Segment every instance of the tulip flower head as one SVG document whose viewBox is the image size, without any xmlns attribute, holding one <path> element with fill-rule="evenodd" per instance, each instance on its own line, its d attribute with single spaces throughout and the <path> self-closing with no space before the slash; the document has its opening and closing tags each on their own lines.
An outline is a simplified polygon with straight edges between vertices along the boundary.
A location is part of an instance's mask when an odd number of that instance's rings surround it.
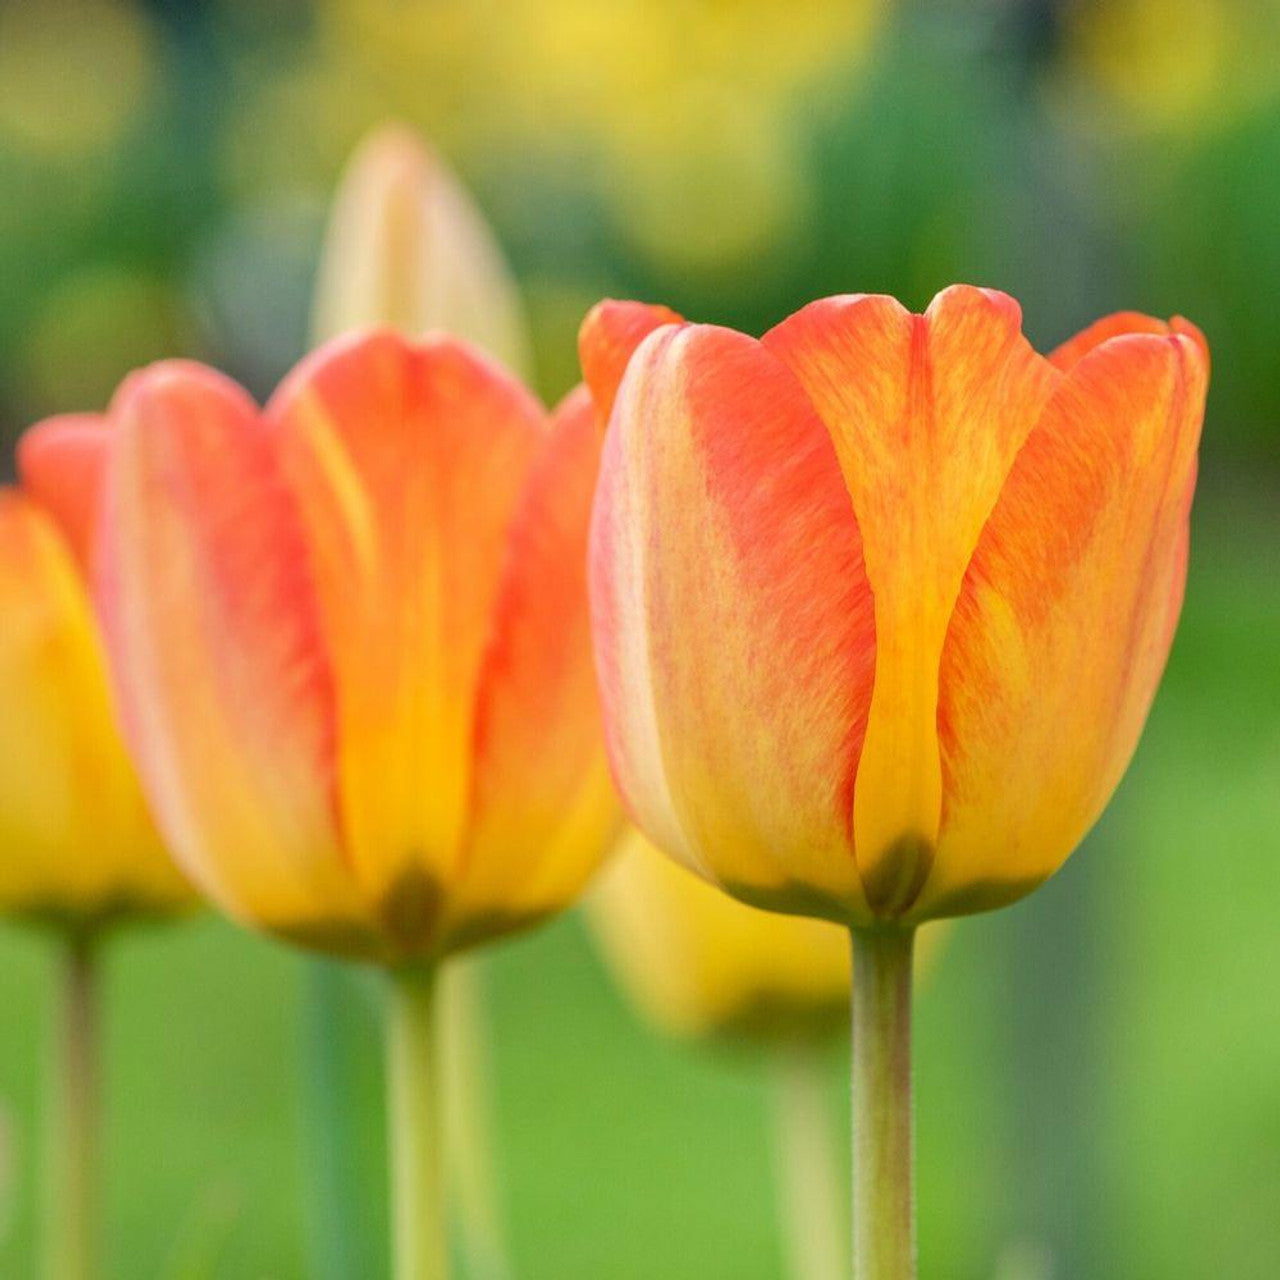
<svg viewBox="0 0 1280 1280">
<path fill-rule="evenodd" d="M 67 416 L 28 432 L 18 455 L 21 486 L 0 488 L 0 912 L 51 921 L 81 932 L 116 918 L 171 912 L 189 904 L 194 895 L 170 859 L 151 820 L 113 717 L 104 653 L 87 591 L 86 574 L 94 553 L 91 513 L 96 506 L 98 476 L 92 460 L 97 421 Z"/>
<path fill-rule="evenodd" d="M 159 822 L 190 877 L 231 915 L 304 945 L 392 963 L 430 959 L 545 916 L 572 898 L 612 837 L 616 816 L 599 738 L 584 584 L 586 531 L 600 443 L 586 395 L 573 395 L 551 416 L 516 381 L 462 342 L 438 335 L 416 342 L 379 330 L 335 341 L 304 361 L 262 411 L 231 381 L 194 363 L 162 363 L 129 378 L 113 400 L 102 531 L 101 611 L 129 740 Z"/>
<path fill-rule="evenodd" d="M 718 327 L 675 323 L 635 304 L 603 303 L 585 322 L 581 349 L 588 382 L 609 423 L 593 520 L 590 575 L 595 643 L 611 767 L 630 816 L 663 851 L 746 902 L 862 928 L 980 911 L 1015 901 L 1053 874 L 1097 819 L 1133 754 L 1172 641 L 1185 583 L 1189 517 L 1208 371 L 1206 343 L 1191 324 L 1127 314 L 1104 319 L 1045 358 L 1022 337 L 1018 304 L 995 291 L 955 286 L 916 316 L 888 296 L 831 297 L 805 307 L 758 340 Z"/>
</svg>

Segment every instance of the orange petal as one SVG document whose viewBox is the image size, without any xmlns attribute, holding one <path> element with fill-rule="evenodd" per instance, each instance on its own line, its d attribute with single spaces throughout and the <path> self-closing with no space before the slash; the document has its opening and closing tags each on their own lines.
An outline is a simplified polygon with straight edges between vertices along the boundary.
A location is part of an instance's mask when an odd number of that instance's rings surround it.
<svg viewBox="0 0 1280 1280">
<path fill-rule="evenodd" d="M 1200 348 L 1207 364 L 1209 356 L 1207 342 L 1198 327 L 1181 317 L 1166 321 L 1135 312 L 1125 311 L 1103 317 L 1055 349 L 1048 358 L 1058 368 L 1065 372 L 1070 370 L 1086 355 L 1096 347 L 1114 337 L 1141 333 L 1159 335 L 1181 333 L 1191 338 Z"/>
<path fill-rule="evenodd" d="M 414 336 L 438 329 L 471 341 L 511 367 L 524 370 L 529 362 L 529 347 L 523 310 L 511 272 L 479 208 L 442 159 L 411 128 L 392 124 L 374 130 L 363 141 L 350 162 L 337 193 L 320 266 L 313 329 L 317 343 L 370 326 L 386 326 Z"/>
<path fill-rule="evenodd" d="M 1016 456 L 1059 376 L 1024 340 L 1017 303 L 1002 294 L 957 285 L 937 295 L 924 316 L 913 316 L 890 297 L 861 296 L 825 299 L 803 309 L 769 333 L 763 341 L 795 372 L 832 437 L 862 534 L 868 579 L 875 599 L 876 668 L 874 693 L 853 801 L 856 858 L 872 907 L 893 915 L 913 899 L 927 873 L 938 835 L 942 790 L 937 730 L 937 674 L 947 626 L 971 554 Z"/>
<path fill-rule="evenodd" d="M 120 910 L 174 907 L 192 896 L 159 842 L 114 722 L 103 658 L 85 590 L 66 543 L 46 513 L 26 497 L 7 487 L 0 490 L 0 720 L 0 910 L 32 914 L 51 913 L 81 919 Z"/>
<path fill-rule="evenodd" d="M 630 811 L 658 846 L 747 899 L 846 920 L 866 915 L 849 841 L 852 783 L 866 719 L 874 660 L 873 622 L 858 529 L 829 437 L 788 370 L 760 343 L 727 330 L 695 326 L 655 331 L 636 352 L 622 384 L 607 435 L 593 523 L 591 580 L 594 634 L 613 772 Z"/>
<path fill-rule="evenodd" d="M 612 841 L 621 818 L 605 760 L 592 654 L 586 590 L 587 537 L 600 453 L 600 439 L 589 394 L 581 387 L 556 411 L 551 432 L 534 463 L 511 530 L 491 639 L 481 671 L 476 723 L 471 833 L 456 901 L 449 903 L 450 931 L 469 940 L 510 920 L 530 920 L 571 902 Z"/>
<path fill-rule="evenodd" d="M 417 345 L 386 331 L 331 343 L 304 362 L 284 384 L 267 410 L 278 431 L 284 466 L 299 503 L 316 573 L 316 584 L 336 688 L 342 808 L 352 865 L 368 889 L 407 930 L 422 931 L 439 906 L 439 888 L 461 860 L 469 809 L 477 685 L 499 591 L 509 527 L 546 429 L 542 407 L 512 379 L 462 343 L 438 337 Z"/>
<path fill-rule="evenodd" d="M 639 345 L 650 333 L 666 324 L 682 324 L 684 319 L 665 306 L 626 301 L 604 300 L 593 307 L 584 320 L 579 333 L 579 355 L 585 381 L 590 389 L 602 424 L 607 422 L 629 360 Z"/>
<path fill-rule="evenodd" d="M 83 572 L 88 568 L 99 515 L 101 482 L 110 435 L 108 420 L 102 415 L 81 414 L 52 417 L 27 430 L 18 443 L 16 457 L 19 477 L 25 491 L 38 501 L 60 526 Z"/>
<path fill-rule="evenodd" d="M 1120 336 L 1097 346 L 1073 367 L 1022 450 L 974 554 L 943 653 L 939 709 L 946 797 L 938 857 L 914 915 L 948 914 L 999 905 L 1028 891 L 1056 869 L 1095 821 L 1132 756 L 1169 650 L 1185 580 L 1188 516 L 1208 371 L 1195 337 Z"/>
<path fill-rule="evenodd" d="M 127 380 L 110 408 L 115 435 L 104 488 L 100 604 L 124 720 L 151 804 L 173 851 L 192 878 L 233 915 L 283 930 L 332 921 L 356 910 L 350 880 L 340 855 L 334 808 L 332 693 L 299 529 L 268 434 L 253 403 L 235 384 L 198 365 L 169 361 Z"/>
</svg>

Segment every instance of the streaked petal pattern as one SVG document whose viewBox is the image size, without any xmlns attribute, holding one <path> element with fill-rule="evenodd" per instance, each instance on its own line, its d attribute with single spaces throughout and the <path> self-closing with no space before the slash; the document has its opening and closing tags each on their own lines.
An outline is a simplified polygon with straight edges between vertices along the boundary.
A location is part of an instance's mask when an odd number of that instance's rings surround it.
<svg viewBox="0 0 1280 1280">
<path fill-rule="evenodd" d="M 1020 334 L 1020 311 L 1011 298 L 984 290 L 954 287 L 937 296 L 924 316 L 913 316 L 890 297 L 832 298 L 809 306 L 773 330 L 764 341 L 794 370 L 831 434 L 863 536 L 868 579 L 875 598 L 876 667 L 875 688 L 853 803 L 857 859 L 869 899 L 877 910 L 892 914 L 916 897 L 934 855 L 942 806 L 942 780 L 936 729 L 938 668 L 949 619 L 974 547 L 1017 453 L 1058 377 Z"/>
<path fill-rule="evenodd" d="M 608 430 L 592 532 L 592 600 L 597 659 L 613 773 L 633 817 L 663 849 L 747 899 L 838 916 L 861 892 L 849 841 L 852 787 L 870 696 L 874 657 L 873 619 L 857 525 L 830 439 L 789 371 L 761 344 L 727 330 L 693 326 L 661 329 L 646 339 L 630 362 Z"/>
<path fill-rule="evenodd" d="M 649 334 L 615 382 L 619 355 L 644 313 L 613 304 L 589 318 L 582 352 L 610 414 L 592 540 L 592 605 L 609 755 L 629 812 L 658 847 L 744 900 L 866 925 L 872 918 L 913 921 L 1001 905 L 1049 876 L 1094 822 L 1131 757 L 1173 636 L 1185 577 L 1188 517 L 1209 364 L 1206 340 L 1191 323 L 1125 313 L 1103 319 L 1044 359 L 1021 336 L 1018 304 L 998 292 L 953 286 L 914 316 L 889 297 L 832 297 L 803 308 L 756 343 L 742 335 L 685 325 Z M 828 824 L 834 795 L 848 806 L 840 839 Z M 837 460 L 839 486 L 817 459 Z"/>
<path fill-rule="evenodd" d="M 353 868 L 368 892 L 403 932 L 417 931 L 440 910 L 441 885 L 455 874 L 462 858 L 471 794 L 477 687 L 497 601 L 509 530 L 533 460 L 547 436 L 543 410 L 522 387 L 475 352 L 452 339 L 431 339 L 416 345 L 390 332 L 380 331 L 332 344 L 301 365 L 276 394 L 267 411 L 305 526 L 336 697 L 338 758 L 345 838 Z"/>
<path fill-rule="evenodd" d="M 682 317 L 668 308 L 635 302 L 609 300 L 598 303 L 584 319 L 579 336 L 579 355 L 585 382 L 589 388 L 601 422 L 607 422 L 628 363 L 635 350 L 650 333 L 666 324 L 683 324 Z"/>
<path fill-rule="evenodd" d="M 1106 341 L 1077 362 L 1024 447 L 975 551 L 951 625 L 941 668 L 939 715 L 947 796 L 938 859 L 915 911 L 923 916 L 997 905 L 1025 893 L 1057 869 L 1100 814 L 1128 764 L 1163 670 L 1180 608 L 1186 572 L 1187 524 L 1207 379 L 1206 362 L 1192 337 L 1127 336 Z"/>
<path fill-rule="evenodd" d="M 344 926 L 357 911 L 341 846 L 335 795 L 333 696 L 299 522 L 256 407 L 234 384 L 199 366 L 174 362 L 153 367 L 127 381 L 112 404 L 113 441 L 105 488 L 101 554 L 100 608 L 129 740 L 162 831 L 183 867 L 229 913 L 285 932 L 318 921 Z"/>
<path fill-rule="evenodd" d="M 533 920 L 575 897 L 611 842 L 621 817 L 606 765 L 593 665 L 586 588 L 587 537 L 600 453 L 600 440 L 589 395 L 580 388 L 560 406 L 532 467 L 512 523 L 489 641 L 480 672 L 475 719 L 469 830 L 457 887 L 447 904 L 444 931 L 471 942 L 518 919 Z"/>
</svg>

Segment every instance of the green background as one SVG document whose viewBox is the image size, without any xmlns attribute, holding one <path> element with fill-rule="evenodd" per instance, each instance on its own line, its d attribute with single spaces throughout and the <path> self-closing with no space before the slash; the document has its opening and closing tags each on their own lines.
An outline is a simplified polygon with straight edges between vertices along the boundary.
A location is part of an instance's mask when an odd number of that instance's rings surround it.
<svg viewBox="0 0 1280 1280">
<path fill-rule="evenodd" d="M 1280 332 L 1280 87 L 1257 70 L 1280 62 L 1273 6 L 1220 0 L 1172 10 L 1173 46 L 1139 0 L 1111 5 L 1129 25 L 1086 3 L 884 4 L 867 35 L 781 81 L 758 63 L 759 13 L 712 3 L 720 44 L 672 63 L 668 95 L 624 96 L 627 58 L 584 77 L 582 61 L 618 50 L 569 39 L 537 74 L 582 96 L 565 108 L 537 86 L 519 100 L 445 20 L 485 5 L 405 3 L 403 22 L 438 33 L 440 66 L 398 68 L 349 38 L 386 0 L 296 4 L 84 2 L 80 22 L 46 33 L 0 25 L 0 430 L 6 438 L 50 410 L 100 406 L 130 364 L 175 353 L 215 360 L 262 394 L 301 351 L 324 206 L 346 151 L 366 125 L 393 113 L 429 131 L 479 194 L 529 291 L 543 392 L 558 396 L 573 380 L 573 328 L 584 307 L 603 293 L 665 301 L 691 316 L 760 330 L 815 295 L 890 290 L 917 308 L 953 279 L 998 286 L 1021 298 L 1032 340 L 1051 346 L 1097 315 L 1123 307 L 1189 315 L 1206 329 L 1215 356 L 1186 608 L 1166 680 L 1129 776 L 1099 826 L 1058 877 L 1018 907 L 959 924 L 920 990 L 917 1045 L 922 1274 L 932 1279 L 1271 1280 L 1280 1270 Z M 620 999 L 574 915 L 486 954 L 503 1203 L 517 1276 L 591 1280 L 781 1276 L 770 1168 L 769 1063 L 656 1038 Z M 106 1031 L 108 1276 L 316 1276 L 318 1158 L 305 1129 L 315 1030 L 305 1019 L 306 962 L 276 945 L 205 918 L 121 937 L 108 958 Z M 0 927 L 0 1276 L 33 1275 L 41 1092 L 52 998 L 51 948 L 37 933 Z M 692 82 L 741 95 L 709 141 L 672 116 Z M 136 53 L 125 98 L 93 79 L 95 48 Z M 658 20 L 642 4 L 600 5 L 628 34 Z M 648 128 L 663 162 L 620 191 Z M 831 1098 L 843 1132 L 845 1047 L 831 1046 Z M 5 39 L 24 51 L 24 91 L 5 83 Z M 376 1176 L 359 1198 L 376 1237 L 384 1205 Z M 97 111 L 88 124 L 58 102 L 81 89 Z M 376 1155 L 378 1118 L 365 1097 L 357 1122 Z M 570 0 L 547 0 L 550 14 L 577 20 Z"/>
</svg>

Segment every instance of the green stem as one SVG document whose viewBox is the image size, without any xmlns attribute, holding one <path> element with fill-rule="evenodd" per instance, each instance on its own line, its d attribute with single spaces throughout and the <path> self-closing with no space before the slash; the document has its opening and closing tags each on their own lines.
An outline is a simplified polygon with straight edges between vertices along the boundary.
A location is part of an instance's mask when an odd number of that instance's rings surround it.
<svg viewBox="0 0 1280 1280">
<path fill-rule="evenodd" d="M 853 930 L 853 1192 L 855 1280 L 914 1280 L 916 1273 L 911 1077 L 911 994 L 913 933 L 911 929 Z"/>
<path fill-rule="evenodd" d="M 388 1132 L 391 1180 L 394 1280 L 445 1280 L 448 1273 L 443 1193 L 439 1057 L 436 1039 L 436 975 L 434 969 L 405 969 L 393 973 L 388 1008 Z"/>
<path fill-rule="evenodd" d="M 782 1054 L 777 1061 L 774 1090 L 778 1189 L 789 1276 L 796 1280 L 838 1280 L 848 1275 L 846 1193 L 835 1153 L 824 1057 L 809 1047 L 801 1046 Z"/>
<path fill-rule="evenodd" d="M 97 1274 L 97 1204 L 99 1086 L 98 993 L 96 954 L 93 938 L 78 935 L 67 938 L 59 959 L 62 967 L 54 1068 L 50 1080 L 47 1167 L 48 1178 L 44 1240 L 48 1280 L 88 1280 Z"/>
</svg>

